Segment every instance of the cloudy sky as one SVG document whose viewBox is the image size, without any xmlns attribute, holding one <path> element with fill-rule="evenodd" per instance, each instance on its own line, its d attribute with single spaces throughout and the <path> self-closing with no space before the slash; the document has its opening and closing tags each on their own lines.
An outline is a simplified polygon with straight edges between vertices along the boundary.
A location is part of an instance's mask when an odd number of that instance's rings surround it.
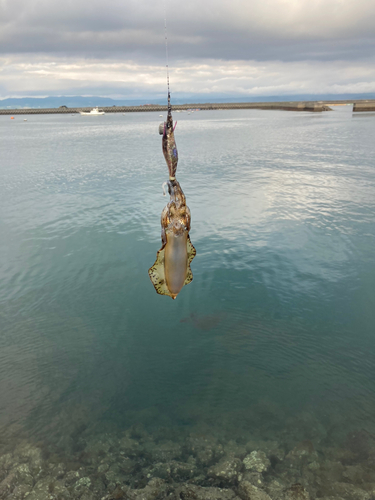
<svg viewBox="0 0 375 500">
<path fill-rule="evenodd" d="M 368 93 L 375 92 L 375 0 L 63 0 L 0 0 L 0 96 L 93 95 L 133 99 L 165 96 L 165 63 L 164 17 L 167 10 L 169 61 L 172 93 L 182 96 L 209 95 L 242 97 L 267 95 Z"/>
</svg>

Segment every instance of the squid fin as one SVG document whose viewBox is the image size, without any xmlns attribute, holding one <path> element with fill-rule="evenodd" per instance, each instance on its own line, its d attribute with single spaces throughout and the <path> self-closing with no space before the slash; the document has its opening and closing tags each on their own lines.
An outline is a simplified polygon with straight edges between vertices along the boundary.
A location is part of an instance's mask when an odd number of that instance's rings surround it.
<svg viewBox="0 0 375 500">
<path fill-rule="evenodd" d="M 196 254 L 196 250 L 192 244 L 190 238 L 189 234 L 187 240 L 187 245 L 188 263 L 187 276 L 184 283 L 184 286 L 190 283 L 193 279 L 193 275 L 190 266 L 191 263 Z"/>
<path fill-rule="evenodd" d="M 187 246 L 188 262 L 189 266 L 190 264 L 195 256 L 196 256 L 196 250 L 192 243 L 191 244 L 190 235 L 188 235 L 187 240 Z"/>
<path fill-rule="evenodd" d="M 172 296 L 167 286 L 165 277 L 164 264 L 164 260 L 165 246 L 163 246 L 157 253 L 156 261 L 153 265 L 148 271 L 149 276 L 152 282 L 157 293 L 163 295 L 167 295 Z"/>
<path fill-rule="evenodd" d="M 193 279 L 193 275 L 189 264 L 188 265 L 187 274 L 184 284 L 184 286 L 190 283 Z"/>
</svg>

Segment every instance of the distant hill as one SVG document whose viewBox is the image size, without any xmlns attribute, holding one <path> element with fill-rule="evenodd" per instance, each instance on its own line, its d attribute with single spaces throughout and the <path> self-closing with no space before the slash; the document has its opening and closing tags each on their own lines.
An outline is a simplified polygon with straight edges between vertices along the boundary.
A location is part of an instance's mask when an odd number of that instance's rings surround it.
<svg viewBox="0 0 375 500">
<path fill-rule="evenodd" d="M 67 106 L 68 108 L 83 107 L 91 107 L 132 106 L 148 104 L 166 104 L 166 97 L 162 98 L 136 99 L 130 99 L 120 100 L 99 96 L 91 96 L 87 97 L 79 96 L 51 96 L 49 97 L 29 97 L 0 99 L 0 109 L 39 108 L 57 108 L 61 106 Z M 301 101 L 338 100 L 342 100 L 375 99 L 375 93 L 363 94 L 313 94 L 273 96 L 229 96 L 207 94 L 201 95 L 180 95 L 176 93 L 172 97 L 172 104 L 214 103 L 255 102 Z"/>
<path fill-rule="evenodd" d="M 68 108 L 83 107 L 92 107 L 96 106 L 109 107 L 116 105 L 137 105 L 147 103 L 147 101 L 135 100 L 116 100 L 106 97 L 102 97 L 92 96 L 88 97 L 78 96 L 53 96 L 49 97 L 45 97 L 41 98 L 37 97 L 7 98 L 0 101 L 0 109 L 13 108 L 13 109 L 24 108 L 57 108 L 61 106 L 67 106 Z"/>
</svg>

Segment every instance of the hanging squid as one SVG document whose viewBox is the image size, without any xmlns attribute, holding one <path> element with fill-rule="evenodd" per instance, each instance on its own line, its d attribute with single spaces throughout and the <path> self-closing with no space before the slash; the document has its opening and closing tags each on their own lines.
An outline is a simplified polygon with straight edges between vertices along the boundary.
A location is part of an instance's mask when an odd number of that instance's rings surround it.
<svg viewBox="0 0 375 500">
<path fill-rule="evenodd" d="M 162 247 L 157 253 L 156 261 L 148 272 L 157 293 L 170 296 L 175 299 L 183 286 L 190 283 L 193 277 L 190 265 L 197 252 L 190 240 L 189 234 L 191 217 L 189 208 L 186 204 L 186 199 L 180 185 L 175 176 L 177 167 L 178 157 L 174 133 L 172 114 L 169 90 L 168 92 L 168 109 L 167 120 L 160 127 L 159 131 L 162 135 L 162 148 L 169 172 L 169 179 L 167 183 L 170 200 L 161 215 L 161 231 Z"/>
</svg>

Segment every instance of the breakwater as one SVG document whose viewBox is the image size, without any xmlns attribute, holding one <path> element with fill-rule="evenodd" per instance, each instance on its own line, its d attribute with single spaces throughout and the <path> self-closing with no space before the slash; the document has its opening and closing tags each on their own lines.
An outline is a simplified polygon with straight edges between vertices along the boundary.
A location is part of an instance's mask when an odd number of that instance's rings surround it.
<svg viewBox="0 0 375 500">
<path fill-rule="evenodd" d="M 337 101 L 301 101 L 279 102 L 259 102 L 237 103 L 199 103 L 191 104 L 173 105 L 174 110 L 186 111 L 190 109 L 211 110 L 236 109 L 252 109 L 275 110 L 298 111 L 320 112 L 332 110 L 328 105 L 350 104 L 354 101 L 339 100 Z M 58 108 L 33 108 L 11 109 L 0 109 L 0 115 L 46 114 L 72 114 L 84 111 L 88 112 L 93 108 L 89 107 L 70 108 L 62 106 Z M 150 105 L 130 106 L 123 106 L 101 107 L 107 113 L 149 112 L 163 112 L 167 111 L 167 106 L 163 105 L 149 104 Z M 375 110 L 375 100 L 373 101 L 355 101 L 353 111 Z M 371 105 L 373 109 L 367 109 Z"/>
<path fill-rule="evenodd" d="M 375 102 L 374 100 L 368 101 L 361 101 L 353 103 L 353 112 L 374 112 L 375 110 Z"/>
<path fill-rule="evenodd" d="M 338 105 L 353 104 L 353 112 L 375 111 L 375 100 L 361 100 L 355 101 L 343 100 L 331 101 L 307 101 L 259 102 L 237 103 L 208 103 L 180 104 L 173 105 L 173 110 L 187 111 L 191 109 L 210 110 L 252 109 L 273 110 L 298 111 L 321 112 L 331 110 L 330 106 Z M 89 112 L 93 107 L 81 107 L 69 108 L 65 106 L 57 108 L 33 108 L 11 109 L 0 109 L 0 115 L 46 114 L 72 114 L 79 113 L 82 111 Z M 101 107 L 105 113 L 153 112 L 167 112 L 167 105 L 147 104 L 149 105 L 129 106 L 123 106 Z"/>
</svg>

